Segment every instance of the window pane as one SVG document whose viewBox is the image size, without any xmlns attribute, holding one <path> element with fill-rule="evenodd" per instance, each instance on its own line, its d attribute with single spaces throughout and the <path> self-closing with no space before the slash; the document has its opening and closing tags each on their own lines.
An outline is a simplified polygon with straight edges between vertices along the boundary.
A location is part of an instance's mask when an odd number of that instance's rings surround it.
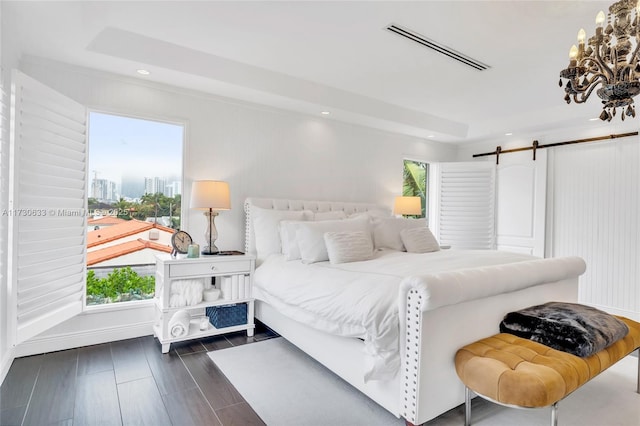
<svg viewBox="0 0 640 426">
<path fill-rule="evenodd" d="M 92 305 L 149 299 L 154 297 L 154 255 L 171 252 L 171 236 L 175 229 L 180 229 L 183 135 L 183 126 L 167 123 L 99 113 L 89 113 L 89 181 L 87 255 L 87 305 Z"/>
<path fill-rule="evenodd" d="M 427 217 L 428 187 L 428 164 L 423 162 L 408 160 L 404 160 L 403 185 L 403 196 L 417 196 L 421 197 L 422 213 L 420 217 Z"/>
</svg>

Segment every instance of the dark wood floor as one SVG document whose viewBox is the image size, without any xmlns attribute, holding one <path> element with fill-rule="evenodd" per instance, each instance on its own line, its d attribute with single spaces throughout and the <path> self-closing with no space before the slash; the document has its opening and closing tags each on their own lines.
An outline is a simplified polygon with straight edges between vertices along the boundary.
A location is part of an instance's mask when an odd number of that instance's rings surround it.
<svg viewBox="0 0 640 426">
<path fill-rule="evenodd" d="M 257 324 L 255 336 L 250 338 L 243 332 L 171 345 L 169 354 L 162 354 L 159 342 L 150 336 L 15 359 L 0 389 L 0 425 L 154 425 L 213 425 L 265 425 L 262 421 L 211 360 L 206 352 L 272 338 L 278 335 L 261 324 Z"/>
</svg>

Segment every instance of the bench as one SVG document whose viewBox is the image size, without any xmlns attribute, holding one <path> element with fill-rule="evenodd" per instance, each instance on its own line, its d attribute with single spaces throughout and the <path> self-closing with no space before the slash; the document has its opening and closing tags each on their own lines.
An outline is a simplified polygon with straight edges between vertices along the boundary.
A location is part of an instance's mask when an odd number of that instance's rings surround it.
<svg viewBox="0 0 640 426">
<path fill-rule="evenodd" d="M 621 317 L 617 317 L 628 325 L 629 333 L 608 347 L 586 358 L 582 358 L 569 353 L 556 350 L 542 344 L 506 333 L 501 333 L 467 345 L 458 350 L 455 359 L 456 371 L 465 386 L 465 426 L 470 425 L 471 413 L 471 391 L 483 398 L 495 403 L 522 408 L 538 408 L 551 406 L 551 425 L 556 426 L 558 419 L 557 410 L 558 402 L 618 361 L 640 347 L 640 323 Z M 640 355 L 638 365 L 638 382 L 636 391 L 640 394 Z"/>
</svg>

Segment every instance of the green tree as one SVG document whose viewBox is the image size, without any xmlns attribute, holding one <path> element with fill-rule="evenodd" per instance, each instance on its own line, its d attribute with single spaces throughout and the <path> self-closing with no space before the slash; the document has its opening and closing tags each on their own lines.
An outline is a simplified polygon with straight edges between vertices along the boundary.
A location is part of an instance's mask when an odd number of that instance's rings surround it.
<svg viewBox="0 0 640 426">
<path fill-rule="evenodd" d="M 122 219 L 129 220 L 131 219 L 131 214 L 130 210 L 134 203 L 126 201 L 124 198 L 120 198 L 117 202 L 113 204 L 113 209 L 117 211 L 117 217 Z"/>
<path fill-rule="evenodd" d="M 116 268 L 104 278 L 97 278 L 93 270 L 88 270 L 86 281 L 87 305 L 97 304 L 112 303 L 122 301 L 151 299 L 153 297 L 155 289 L 155 276 L 139 276 L 130 266 L 122 268 Z"/>
<path fill-rule="evenodd" d="M 88 208 L 91 209 L 92 209 L 99 204 L 97 199 L 92 197 L 89 197 L 88 200 Z"/>
<path fill-rule="evenodd" d="M 156 193 L 154 194 L 145 194 L 141 196 L 139 204 L 135 205 L 136 211 L 134 217 L 141 220 L 144 220 L 149 217 L 159 217 L 168 216 L 172 218 L 172 224 L 174 224 L 176 228 L 179 227 L 180 221 L 181 196 L 169 197 L 161 193 Z"/>
<path fill-rule="evenodd" d="M 403 185 L 403 196 L 419 196 L 421 200 L 422 210 L 421 217 L 426 217 L 427 201 L 427 180 L 428 166 L 426 163 L 409 160 L 404 160 Z"/>
</svg>

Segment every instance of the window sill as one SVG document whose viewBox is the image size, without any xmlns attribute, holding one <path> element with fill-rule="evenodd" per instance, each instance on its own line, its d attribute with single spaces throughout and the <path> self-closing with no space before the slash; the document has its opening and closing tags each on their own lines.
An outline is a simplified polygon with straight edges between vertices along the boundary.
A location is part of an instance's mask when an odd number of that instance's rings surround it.
<svg viewBox="0 0 640 426">
<path fill-rule="evenodd" d="M 101 313 L 106 312 L 110 312 L 128 310 L 132 310 L 151 307 L 155 304 L 154 299 L 145 300 L 124 302 L 113 303 L 97 305 L 89 305 L 85 306 L 84 310 L 81 315 Z"/>
</svg>

